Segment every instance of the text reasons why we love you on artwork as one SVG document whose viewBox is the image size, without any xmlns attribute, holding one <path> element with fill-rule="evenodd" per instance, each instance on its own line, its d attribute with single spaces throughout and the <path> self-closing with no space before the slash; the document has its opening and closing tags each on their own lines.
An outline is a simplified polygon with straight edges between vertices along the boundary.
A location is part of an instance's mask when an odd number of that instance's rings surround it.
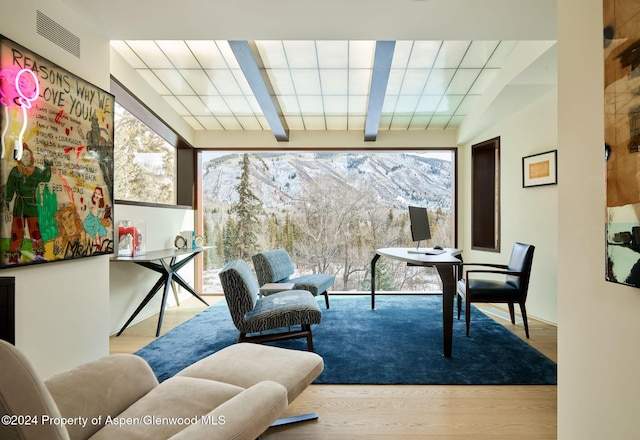
<svg viewBox="0 0 640 440">
<path fill-rule="evenodd" d="M 8 267 L 113 253 L 114 235 L 112 210 L 113 204 L 113 148 L 114 100 L 113 96 L 7 38 L 0 36 L 0 192 L 2 205 L 0 220 L 0 267 Z"/>
</svg>

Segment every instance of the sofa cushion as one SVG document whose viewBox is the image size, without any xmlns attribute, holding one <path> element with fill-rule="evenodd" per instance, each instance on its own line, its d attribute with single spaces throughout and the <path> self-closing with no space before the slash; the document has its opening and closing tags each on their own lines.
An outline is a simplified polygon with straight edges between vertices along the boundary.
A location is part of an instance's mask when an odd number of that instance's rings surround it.
<svg viewBox="0 0 640 440">
<path fill-rule="evenodd" d="M 213 410 L 205 416 L 207 422 L 196 425 L 191 425 L 170 438 L 170 440 L 255 440 L 278 419 L 287 408 L 287 391 L 283 386 L 271 381 L 263 381 L 243 391 Z M 211 426 L 212 423 L 217 425 Z"/>
<path fill-rule="evenodd" d="M 78 417 L 83 417 L 87 420 L 95 420 L 101 422 L 71 424 L 67 425 L 67 430 L 71 439 L 86 439 L 100 429 L 107 416 L 114 416 L 119 414 L 159 384 L 156 377 L 147 362 L 138 356 L 127 354 L 114 354 L 76 367 L 48 378 L 45 382 L 59 409 L 62 416 L 71 419 Z"/>
<path fill-rule="evenodd" d="M 243 391 L 241 387 L 215 381 L 186 377 L 172 377 L 153 389 L 143 397 L 121 413 L 114 417 L 107 419 L 104 427 L 90 439 L 116 439 L 120 440 L 145 438 L 152 439 L 163 439 L 168 438 L 189 426 L 192 422 L 197 421 L 212 410 Z"/>
<path fill-rule="evenodd" d="M 315 296 L 322 294 L 328 290 L 334 283 L 335 277 L 329 274 L 312 274 L 288 279 L 285 282 L 294 282 L 294 289 L 300 289 L 309 291 Z"/>
<path fill-rule="evenodd" d="M 285 249 L 281 248 L 260 253 L 252 256 L 252 259 L 259 284 L 262 285 L 269 283 L 273 283 L 282 282 L 294 273 L 295 269 L 294 265 Z"/>
<path fill-rule="evenodd" d="M 270 346 L 248 343 L 239 343 L 227 347 L 195 363 L 178 373 L 177 376 L 195 377 L 233 384 L 240 387 L 247 388 L 263 380 L 271 380 L 284 386 L 287 390 L 289 403 L 293 401 L 323 370 L 324 365 L 322 357 L 312 352 L 293 350 Z"/>
<path fill-rule="evenodd" d="M 288 327 L 300 324 L 320 324 L 322 317 L 322 313 L 314 297 L 310 292 L 302 290 L 288 290 L 261 298 L 256 304 L 253 310 L 246 313 L 242 325 L 237 328 L 244 333 L 255 333 L 278 328 Z"/>
</svg>

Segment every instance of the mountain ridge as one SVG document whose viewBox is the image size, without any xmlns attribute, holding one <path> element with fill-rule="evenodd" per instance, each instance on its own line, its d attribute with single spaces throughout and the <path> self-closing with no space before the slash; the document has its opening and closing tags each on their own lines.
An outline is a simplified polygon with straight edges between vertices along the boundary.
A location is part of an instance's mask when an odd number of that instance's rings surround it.
<svg viewBox="0 0 640 440">
<path fill-rule="evenodd" d="M 305 190 L 316 187 L 328 189 L 328 182 L 342 194 L 349 194 L 349 190 L 370 188 L 377 203 L 387 204 L 397 209 L 403 209 L 412 204 L 426 207 L 431 210 L 440 209 L 446 211 L 451 210 L 452 193 L 451 183 L 452 161 L 410 153 L 386 152 L 347 153 L 341 152 L 263 152 L 249 154 L 254 157 L 257 153 L 262 160 L 250 156 L 251 185 L 257 197 L 276 208 L 288 205 L 294 199 L 301 198 Z M 203 171 L 203 192 L 205 199 L 210 202 L 234 203 L 237 199 L 235 191 L 240 174 L 242 153 L 230 153 L 208 159 L 205 152 Z"/>
</svg>

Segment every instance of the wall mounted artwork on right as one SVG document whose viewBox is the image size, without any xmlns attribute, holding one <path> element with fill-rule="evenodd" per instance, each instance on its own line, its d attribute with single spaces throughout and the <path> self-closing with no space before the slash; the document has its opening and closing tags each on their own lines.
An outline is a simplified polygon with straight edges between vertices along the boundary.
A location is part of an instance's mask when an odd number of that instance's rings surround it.
<svg viewBox="0 0 640 440">
<path fill-rule="evenodd" d="M 523 157 L 522 163 L 523 171 L 523 187 L 528 187 L 550 185 L 557 184 L 557 150 L 536 154 L 531 156 Z"/>
<path fill-rule="evenodd" d="M 636 0 L 603 0 L 604 68 L 605 77 L 604 86 L 604 110 L 605 126 L 604 155 L 606 163 L 606 281 L 640 287 L 640 181 L 638 177 L 640 173 L 640 58 L 637 54 L 640 50 L 640 3 Z"/>
</svg>

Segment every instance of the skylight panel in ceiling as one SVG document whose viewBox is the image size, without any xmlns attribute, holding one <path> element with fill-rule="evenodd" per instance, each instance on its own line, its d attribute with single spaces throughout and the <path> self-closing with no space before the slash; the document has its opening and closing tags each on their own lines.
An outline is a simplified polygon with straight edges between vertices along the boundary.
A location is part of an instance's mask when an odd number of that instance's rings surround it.
<svg viewBox="0 0 640 440">
<path fill-rule="evenodd" d="M 446 91 L 447 94 L 461 95 L 465 95 L 470 89 L 473 84 L 480 73 L 480 69 L 458 69 L 455 73 Z"/>
<path fill-rule="evenodd" d="M 204 129 L 205 130 L 223 130 L 223 127 L 214 116 L 200 116 L 196 118 L 184 118 L 187 119 L 193 119 L 194 123 L 200 126 L 200 130 Z"/>
<path fill-rule="evenodd" d="M 318 64 L 315 41 L 284 41 L 283 44 L 288 65 L 290 69 L 318 69 Z"/>
<path fill-rule="evenodd" d="M 349 66 L 349 41 L 317 41 L 316 44 L 318 63 L 318 67 L 321 69 L 347 69 Z"/>
<path fill-rule="evenodd" d="M 282 110 L 290 130 L 364 130 L 366 119 L 376 41 L 333 41 L 254 41 L 260 57 L 256 63 L 264 68 L 268 82 L 267 89 L 272 90 L 276 104 Z M 396 41 L 379 127 L 383 129 L 420 129 L 458 125 L 462 116 L 469 113 L 480 95 L 485 92 L 515 47 L 517 42 L 479 41 Z M 194 129 L 270 129 L 265 116 L 227 41 L 222 40 L 146 41 L 112 41 L 112 46 Z"/>
<path fill-rule="evenodd" d="M 163 97 L 167 103 L 168 102 L 171 107 L 181 116 L 189 116 L 190 112 L 184 106 L 175 96 L 171 95 L 163 96 Z"/>
<path fill-rule="evenodd" d="M 208 76 L 220 95 L 244 95 L 243 91 L 240 87 L 233 72 L 230 70 L 219 69 L 215 70 L 208 70 L 207 72 Z"/>
<path fill-rule="evenodd" d="M 447 69 L 454 68 L 458 68 L 471 43 L 470 41 L 443 41 L 437 57 L 433 65 L 434 68 L 443 68 Z"/>
<path fill-rule="evenodd" d="M 320 69 L 320 78 L 322 94 L 326 96 L 329 95 L 341 95 L 346 96 L 348 93 L 348 69 Z"/>
<path fill-rule="evenodd" d="M 187 69 L 185 70 L 181 70 L 180 72 L 182 76 L 196 94 L 201 95 L 215 95 L 219 94 L 218 92 L 207 75 L 203 70 Z"/>
<path fill-rule="evenodd" d="M 177 96 L 179 100 L 192 115 L 197 116 L 207 115 L 211 115 L 211 113 L 199 97 L 195 96 Z"/>
<path fill-rule="evenodd" d="M 405 66 L 409 69 L 429 69 L 433 67 L 436 59 L 441 51 L 442 45 L 442 41 L 414 41 L 412 45 L 409 57 Z"/>
<path fill-rule="evenodd" d="M 128 40 L 127 43 L 136 53 L 140 59 L 144 62 L 146 66 L 152 69 L 170 69 L 174 67 L 170 60 L 163 53 L 155 41 L 149 40 Z"/>
<path fill-rule="evenodd" d="M 119 40 L 111 41 L 111 46 L 135 69 L 141 69 L 147 67 L 140 57 L 138 57 L 125 41 Z"/>
<path fill-rule="evenodd" d="M 224 69 L 228 68 L 228 64 L 225 58 L 222 54 L 216 42 L 211 40 L 189 40 L 185 42 L 189 49 L 193 54 L 197 60 L 202 69 Z"/>
<path fill-rule="evenodd" d="M 233 114 L 226 101 L 222 96 L 209 96 L 205 97 L 204 96 L 206 108 L 214 115 L 229 115 Z"/>
<path fill-rule="evenodd" d="M 173 95 L 196 95 L 195 91 L 191 87 L 180 73 L 179 71 L 171 69 L 154 69 L 153 72 L 168 89 Z"/>
<path fill-rule="evenodd" d="M 162 96 L 171 94 L 171 92 L 166 86 L 151 70 L 147 69 L 137 69 L 136 71 L 156 92 Z"/>
<path fill-rule="evenodd" d="M 179 69 L 198 69 L 201 67 L 197 60 L 192 53 L 184 41 L 156 41 L 156 43 L 165 56 L 169 59 L 173 66 Z"/>
<path fill-rule="evenodd" d="M 460 68 L 484 68 L 487 63 L 492 56 L 498 45 L 498 41 L 473 41 L 470 45 L 460 65 Z"/>
</svg>

